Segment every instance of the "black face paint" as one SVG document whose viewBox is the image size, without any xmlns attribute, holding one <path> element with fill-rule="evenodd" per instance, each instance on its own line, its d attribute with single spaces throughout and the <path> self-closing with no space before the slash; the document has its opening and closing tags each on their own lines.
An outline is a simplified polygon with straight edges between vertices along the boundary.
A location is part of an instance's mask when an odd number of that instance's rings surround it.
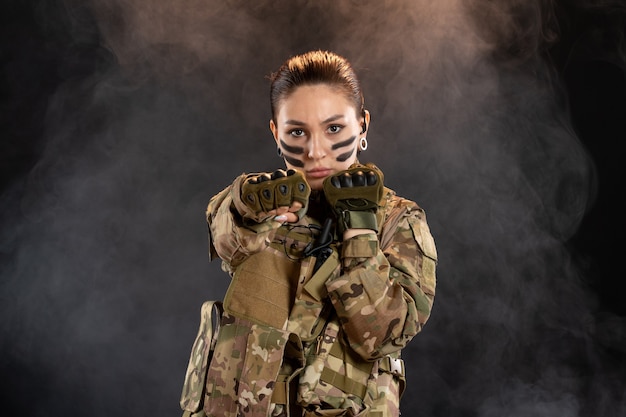
<svg viewBox="0 0 626 417">
<path fill-rule="evenodd" d="M 353 136 L 353 137 L 338 143 L 332 145 L 331 149 L 334 150 L 351 145 L 356 139 L 356 136 Z"/>
<path fill-rule="evenodd" d="M 281 149 L 284 151 L 282 156 L 287 162 L 293 166 L 303 168 L 304 166 L 304 162 L 297 158 L 290 156 L 285 153 L 286 152 L 297 155 L 301 155 L 305 153 L 304 148 L 296 146 L 292 146 L 288 145 L 281 139 L 280 140 Z M 356 139 L 356 136 L 353 136 L 348 139 L 334 144 L 331 146 L 331 150 L 335 151 L 335 150 L 353 145 Z M 340 162 L 344 162 L 350 158 L 355 152 L 355 148 L 352 148 L 350 151 L 342 153 L 336 157 L 336 161 Z"/>
<path fill-rule="evenodd" d="M 350 158 L 354 152 L 355 150 L 355 148 L 353 148 L 353 149 L 340 155 L 336 157 L 336 160 L 339 162 L 343 162 Z"/>
<path fill-rule="evenodd" d="M 287 145 L 281 138 L 280 143 L 282 149 L 286 152 L 292 153 L 297 155 L 304 154 L 304 148 Z M 288 155 L 283 152 L 283 157 L 287 162 L 293 166 L 301 168 L 305 167 L 304 166 L 304 162 L 299 159 L 292 157 Z"/>
<path fill-rule="evenodd" d="M 293 166 L 301 168 L 305 167 L 304 166 L 304 162 L 296 158 L 291 157 L 285 154 L 283 154 L 283 158 L 290 164 Z"/>
<path fill-rule="evenodd" d="M 355 141 L 357 136 L 353 136 L 348 139 L 337 143 L 333 145 L 332 144 L 331 150 L 335 150 L 349 146 L 351 146 Z M 352 156 L 355 150 L 354 146 L 350 151 L 342 153 L 336 157 L 336 161 L 340 162 L 344 162 Z"/>
<path fill-rule="evenodd" d="M 300 147 L 292 146 L 288 145 L 281 139 L 280 138 L 280 143 L 283 150 L 293 154 L 304 154 L 304 148 Z"/>
</svg>

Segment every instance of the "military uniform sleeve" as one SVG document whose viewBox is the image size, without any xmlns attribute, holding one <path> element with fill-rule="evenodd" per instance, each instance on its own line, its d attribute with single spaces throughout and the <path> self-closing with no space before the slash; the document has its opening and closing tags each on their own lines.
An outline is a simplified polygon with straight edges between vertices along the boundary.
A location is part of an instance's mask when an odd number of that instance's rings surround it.
<svg viewBox="0 0 626 417">
<path fill-rule="evenodd" d="M 255 223 L 249 219 L 252 214 L 249 210 L 241 201 L 240 194 L 241 184 L 246 175 L 242 174 L 229 186 L 210 199 L 206 212 L 206 217 L 209 230 L 209 254 L 211 259 L 217 256 L 222 259 L 226 271 L 231 272 L 249 256 L 265 248 L 270 235 L 280 226 L 280 222 L 270 221 Z"/>
<path fill-rule="evenodd" d="M 340 318 L 345 333 L 351 346 L 365 359 L 375 359 L 402 349 L 423 327 L 430 315 L 435 293 L 435 269 L 437 258 L 435 246 L 423 210 L 413 203 L 400 208 L 403 212 L 393 227 L 391 238 L 384 248 L 380 247 L 378 236 L 373 233 L 356 236 L 344 242 L 341 251 L 343 266 L 342 274 L 327 281 L 326 286 L 335 310 Z"/>
</svg>

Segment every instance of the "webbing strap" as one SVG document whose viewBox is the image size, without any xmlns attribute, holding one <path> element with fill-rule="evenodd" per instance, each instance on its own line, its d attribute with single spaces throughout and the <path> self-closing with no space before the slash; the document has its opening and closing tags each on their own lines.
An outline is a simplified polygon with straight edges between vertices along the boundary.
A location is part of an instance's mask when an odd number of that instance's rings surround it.
<svg viewBox="0 0 626 417">
<path fill-rule="evenodd" d="M 340 341 L 336 341 L 332 346 L 329 353 L 333 356 L 342 360 L 346 363 L 363 372 L 369 375 L 372 371 L 373 363 L 371 362 L 364 361 L 354 354 L 352 354 L 348 349 L 342 348 Z"/>
<path fill-rule="evenodd" d="M 277 404 L 287 404 L 287 381 L 276 381 L 272 394 L 271 402 Z"/>
<path fill-rule="evenodd" d="M 376 214 L 372 212 L 366 211 L 344 211 L 343 214 L 344 218 L 344 222 L 351 228 L 360 229 L 370 229 L 378 232 L 378 227 Z"/>
<path fill-rule="evenodd" d="M 321 379 L 325 382 L 329 383 L 347 393 L 356 395 L 360 398 L 364 398 L 367 389 L 366 385 L 355 380 L 344 374 L 341 374 L 325 367 L 321 375 Z M 388 373 L 394 376 L 397 380 L 399 384 L 399 393 L 401 397 L 406 387 L 405 370 L 404 361 L 400 358 L 394 358 L 388 355 L 381 358 L 378 362 L 378 367 L 379 371 Z M 340 343 L 336 342 L 332 346 L 329 353 L 332 356 L 342 360 L 345 364 L 359 370 L 365 374 L 369 375 L 372 370 L 373 363 L 362 360 L 357 356 L 350 353 L 349 349 L 343 349 Z"/>
<path fill-rule="evenodd" d="M 389 356 L 384 356 L 386 357 L 381 358 L 379 365 L 380 370 L 391 374 L 400 377 L 404 377 L 405 375 L 404 361 L 399 358 L 393 358 Z"/>
<path fill-rule="evenodd" d="M 361 384 L 351 379 L 347 376 L 334 371 L 328 368 L 323 368 L 321 375 L 321 380 L 330 384 L 338 388 L 344 392 L 349 394 L 353 394 L 360 398 L 365 398 L 366 391 L 367 389 L 366 385 Z"/>
<path fill-rule="evenodd" d="M 394 358 L 388 355 L 380 359 L 379 364 L 379 370 L 383 372 L 387 372 L 395 377 L 399 385 L 399 397 L 401 398 L 406 388 L 406 382 L 404 361 L 399 358 Z"/>
<path fill-rule="evenodd" d="M 365 398 L 367 389 L 366 382 L 372 370 L 373 363 L 364 361 L 357 356 L 351 353 L 349 349 L 342 348 L 341 343 L 337 340 L 331 347 L 329 355 L 339 360 L 344 363 L 344 373 L 340 373 L 327 367 L 323 368 L 320 378 L 321 380 L 334 386 L 346 393 L 355 395 L 360 398 Z M 356 377 L 360 373 L 363 380 L 361 382 L 346 374 L 351 373 Z"/>
</svg>

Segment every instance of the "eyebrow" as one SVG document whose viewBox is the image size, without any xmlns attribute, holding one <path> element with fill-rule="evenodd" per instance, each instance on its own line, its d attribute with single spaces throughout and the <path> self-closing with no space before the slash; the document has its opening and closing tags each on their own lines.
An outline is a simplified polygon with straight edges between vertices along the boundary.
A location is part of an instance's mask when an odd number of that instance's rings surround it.
<svg viewBox="0 0 626 417">
<path fill-rule="evenodd" d="M 297 120 L 291 119 L 285 121 L 285 125 L 294 125 L 301 126 L 305 125 L 305 123 Z"/>
<path fill-rule="evenodd" d="M 340 114 L 336 114 L 324 120 L 323 120 L 321 124 L 325 124 L 344 118 L 344 115 Z M 307 124 L 303 122 L 298 120 L 292 119 L 290 119 L 285 121 L 285 125 L 290 125 L 303 126 Z"/>
<path fill-rule="evenodd" d="M 335 121 L 344 117 L 342 114 L 336 114 L 326 119 L 321 123 L 324 124 Z"/>
</svg>

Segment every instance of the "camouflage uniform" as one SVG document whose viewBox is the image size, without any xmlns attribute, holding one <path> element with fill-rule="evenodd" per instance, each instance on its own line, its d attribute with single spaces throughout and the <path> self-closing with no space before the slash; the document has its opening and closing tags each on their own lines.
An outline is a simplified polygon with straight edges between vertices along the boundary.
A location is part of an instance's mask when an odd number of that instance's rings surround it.
<svg viewBox="0 0 626 417">
<path fill-rule="evenodd" d="M 210 256 L 222 258 L 222 268 L 231 275 L 232 280 L 224 300 L 224 310 L 217 345 L 209 365 L 203 411 L 210 416 L 356 416 L 387 417 L 399 415 L 399 403 L 404 387 L 404 370 L 399 351 L 420 331 L 430 315 L 435 289 L 436 250 L 423 210 L 413 202 L 399 197 L 386 187 L 378 211 L 380 231 L 354 237 L 346 241 L 333 241 L 331 254 L 314 274 L 315 258 L 302 256 L 323 219 L 312 217 L 316 202 L 310 202 L 308 213 L 295 224 L 281 224 L 272 220 L 256 223 L 249 220 L 248 210 L 239 197 L 243 174 L 230 186 L 212 198 L 207 209 L 210 238 Z"/>
</svg>

